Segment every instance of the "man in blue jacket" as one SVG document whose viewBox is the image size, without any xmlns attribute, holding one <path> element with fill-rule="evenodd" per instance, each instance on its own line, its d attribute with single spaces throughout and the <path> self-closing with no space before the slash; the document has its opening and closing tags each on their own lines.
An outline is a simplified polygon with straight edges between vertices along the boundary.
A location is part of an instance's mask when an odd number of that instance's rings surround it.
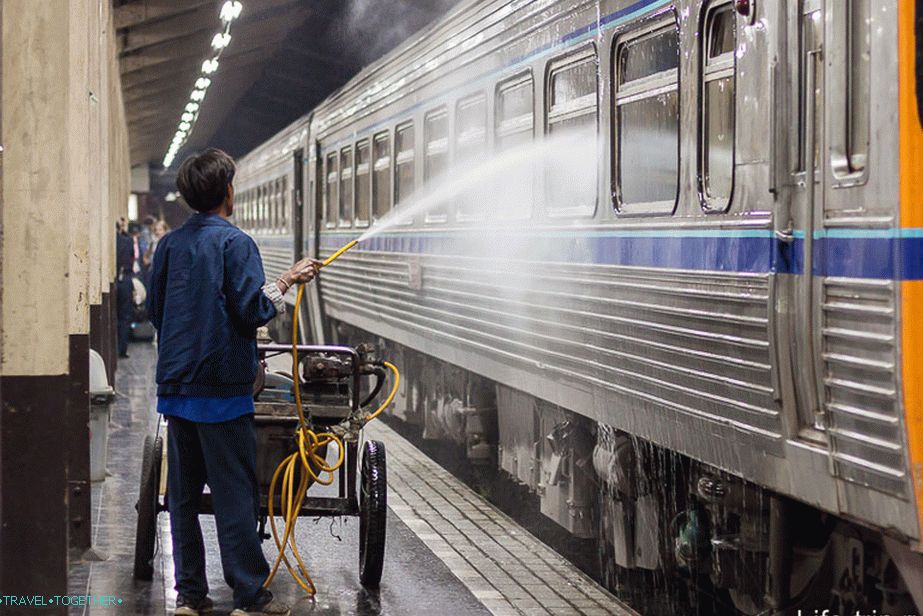
<svg viewBox="0 0 923 616">
<path fill-rule="evenodd" d="M 266 284 L 259 251 L 253 240 L 228 220 L 234 210 L 234 162 L 224 151 L 212 149 L 184 161 L 177 174 L 177 187 L 187 203 L 197 211 L 182 227 L 161 238 L 154 258 L 148 302 L 149 318 L 158 331 L 157 410 L 168 418 L 168 489 L 176 583 L 178 616 L 194 616 L 211 611 L 213 603 L 208 597 L 204 544 L 197 516 L 204 485 L 208 483 L 213 503 L 224 575 L 234 592 L 234 616 L 261 615 L 287 616 L 290 611 L 261 586 L 269 573 L 257 529 L 260 494 L 256 476 L 256 441 L 252 392 L 257 370 L 255 331 L 285 309 L 283 296 L 292 285 L 313 280 L 320 263 L 304 258 L 274 282 Z"/>
</svg>

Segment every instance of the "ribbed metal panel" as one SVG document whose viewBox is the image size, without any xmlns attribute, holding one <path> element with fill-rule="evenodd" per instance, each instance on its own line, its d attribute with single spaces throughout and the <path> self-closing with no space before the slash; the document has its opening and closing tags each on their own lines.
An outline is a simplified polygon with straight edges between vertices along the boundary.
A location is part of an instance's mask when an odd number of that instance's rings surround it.
<svg viewBox="0 0 923 616">
<path fill-rule="evenodd" d="M 352 313 L 381 320 L 414 333 L 417 349 L 423 351 L 434 341 L 467 346 L 523 368 L 606 388 L 630 401 L 641 399 L 683 413 L 709 417 L 771 439 L 780 435 L 779 412 L 772 387 L 768 335 L 768 278 L 764 275 L 723 274 L 574 264 L 542 265 L 540 278 L 535 276 L 535 264 L 504 264 L 501 268 L 486 259 L 427 257 L 422 262 L 422 289 L 411 289 L 410 263 L 397 256 L 364 252 L 344 258 L 322 278 L 322 291 L 330 313 L 348 322 Z"/>
<path fill-rule="evenodd" d="M 263 262 L 264 270 L 267 281 L 273 281 L 288 269 L 293 263 L 293 252 L 291 248 L 283 248 L 276 246 L 268 246 L 257 240 Z"/>
<path fill-rule="evenodd" d="M 823 327 L 826 398 L 826 407 L 834 470 L 836 474 L 844 479 L 905 498 L 908 490 L 902 426 L 900 422 L 895 365 L 895 290 L 893 281 L 828 278 L 824 281 Z"/>
</svg>

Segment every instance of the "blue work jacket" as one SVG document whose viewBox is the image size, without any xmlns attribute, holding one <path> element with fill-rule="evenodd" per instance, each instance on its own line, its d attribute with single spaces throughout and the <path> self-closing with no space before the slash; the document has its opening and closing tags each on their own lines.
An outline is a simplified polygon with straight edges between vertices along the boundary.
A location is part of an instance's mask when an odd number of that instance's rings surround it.
<svg viewBox="0 0 923 616">
<path fill-rule="evenodd" d="M 262 263 L 257 246 L 249 236 L 219 215 L 198 213 L 192 216 L 184 225 L 161 239 L 154 257 L 148 300 L 149 319 L 158 331 L 158 360 L 156 374 L 158 396 L 195 396 L 228 397 L 252 393 L 257 365 L 255 333 L 257 328 L 265 324 L 276 315 L 276 308 L 262 290 L 265 280 Z"/>
</svg>

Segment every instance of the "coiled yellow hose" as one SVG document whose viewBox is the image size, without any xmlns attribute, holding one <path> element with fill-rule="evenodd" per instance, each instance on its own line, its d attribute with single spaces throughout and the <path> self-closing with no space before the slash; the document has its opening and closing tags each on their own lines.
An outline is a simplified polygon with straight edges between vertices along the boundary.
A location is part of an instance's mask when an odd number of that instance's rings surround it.
<svg viewBox="0 0 923 616">
<path fill-rule="evenodd" d="M 328 486 L 336 479 L 334 474 L 344 463 L 344 448 L 342 440 L 332 432 L 315 433 L 309 426 L 305 418 L 299 385 L 297 344 L 298 340 L 298 318 L 305 285 L 300 283 L 294 308 L 292 335 L 293 377 L 295 402 L 299 420 L 297 433 L 298 450 L 288 456 L 277 466 L 270 484 L 268 496 L 268 514 L 272 535 L 278 550 L 278 555 L 263 586 L 267 589 L 279 569 L 280 564 L 284 563 L 291 576 L 310 597 L 316 594 L 316 589 L 297 547 L 294 530 L 306 493 L 312 482 Z M 400 374 L 397 368 L 389 362 L 382 362 L 394 374 L 394 383 L 386 400 L 371 414 L 365 419 L 365 424 L 374 419 L 391 404 L 399 388 Z M 276 488 L 281 476 L 280 504 L 282 509 L 280 513 L 285 521 L 284 533 L 280 540 L 275 520 L 274 504 Z M 342 248 L 324 262 L 320 267 L 325 267 L 346 251 L 359 243 L 354 240 Z M 337 445 L 338 455 L 336 462 L 328 464 L 326 460 L 326 447 L 331 444 Z M 286 545 L 290 546 L 298 567 L 297 571 L 286 555 Z M 297 488 L 295 484 L 296 470 L 299 474 Z"/>
</svg>

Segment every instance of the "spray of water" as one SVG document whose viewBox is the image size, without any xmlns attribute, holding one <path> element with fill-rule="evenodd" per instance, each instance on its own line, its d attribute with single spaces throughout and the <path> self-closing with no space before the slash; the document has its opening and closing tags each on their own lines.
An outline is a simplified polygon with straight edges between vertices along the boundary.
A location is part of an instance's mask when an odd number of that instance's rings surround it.
<svg viewBox="0 0 923 616">
<path fill-rule="evenodd" d="M 514 225 L 518 228 L 531 225 L 530 209 L 542 205 L 562 212 L 587 207 L 590 201 L 595 199 L 598 144 L 594 132 L 580 130 L 566 132 L 538 141 L 525 143 L 477 160 L 455 165 L 434 181 L 429 182 L 404 202 L 376 222 L 359 238 L 360 242 L 413 221 L 423 220 L 435 212 L 444 210 L 447 204 L 454 204 L 459 215 L 477 228 L 490 229 Z M 538 194 L 544 187 L 545 195 Z"/>
</svg>

